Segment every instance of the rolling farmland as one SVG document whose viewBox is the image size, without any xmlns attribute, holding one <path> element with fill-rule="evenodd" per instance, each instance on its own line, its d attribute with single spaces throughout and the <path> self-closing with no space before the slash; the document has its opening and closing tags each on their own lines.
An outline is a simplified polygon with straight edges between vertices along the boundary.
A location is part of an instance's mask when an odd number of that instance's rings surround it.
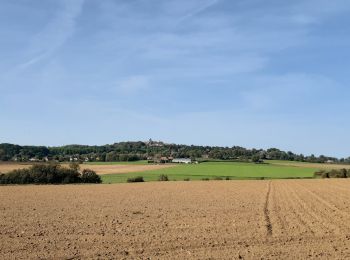
<svg viewBox="0 0 350 260">
<path fill-rule="evenodd" d="M 239 260 L 350 259 L 350 124 L 347 120 L 350 109 L 349 46 L 350 0 L 319 1 L 313 0 L 276 1 L 236 0 L 185 0 L 163 1 L 129 0 L 50 0 L 0 0 L 0 243 L 0 260 L 90 260 L 169 260 L 198 260 L 235 259 Z"/>
<path fill-rule="evenodd" d="M 231 179 L 252 179 L 269 178 L 273 179 L 282 178 L 312 178 L 313 174 L 319 168 L 315 167 L 298 167 L 282 165 L 268 164 L 238 163 L 239 162 L 206 162 L 206 163 L 186 165 L 178 165 L 175 167 L 171 167 L 164 169 L 149 170 L 142 172 L 133 172 L 125 174 L 111 174 L 102 176 L 103 181 L 106 183 L 115 183 L 126 182 L 128 177 L 143 176 L 146 181 L 155 181 L 160 174 L 165 174 L 172 180 L 183 180 L 188 177 L 191 180 L 200 180 L 204 178 L 214 179 L 215 178 L 224 178 L 228 177 Z"/>
<path fill-rule="evenodd" d="M 206 162 L 198 164 L 182 165 L 184 164 L 149 164 L 145 161 L 138 161 L 134 162 L 97 162 L 85 163 L 80 165 L 80 169 L 91 169 L 97 172 L 97 174 L 102 175 L 102 179 L 104 183 L 121 183 L 126 182 L 128 178 L 140 176 L 144 177 L 145 181 L 156 181 L 161 174 L 167 175 L 170 180 L 174 180 L 181 181 L 185 179 L 196 180 L 222 178 L 237 179 L 279 179 L 312 178 L 315 171 L 323 169 L 340 169 L 345 168 L 349 169 L 350 165 L 334 164 L 306 163 L 286 161 L 267 161 L 267 163 L 261 164 L 234 162 Z M 15 169 L 28 168 L 32 165 L 28 163 L 0 163 L 0 172 L 5 173 Z M 69 166 L 66 162 L 63 166 Z"/>
<path fill-rule="evenodd" d="M 323 259 L 350 258 L 350 180 L 333 180 L 280 180 L 246 181 L 178 182 L 162 182 L 110 185 L 14 186 L 5 186 L 0 188 L 0 219 L 0 259 L 21 258 L 60 258 L 64 259 L 85 258 L 133 259 L 137 258 L 166 259 L 172 258 L 187 259 L 220 258 L 233 259 L 267 258 L 271 259 L 316 257 Z"/>
</svg>

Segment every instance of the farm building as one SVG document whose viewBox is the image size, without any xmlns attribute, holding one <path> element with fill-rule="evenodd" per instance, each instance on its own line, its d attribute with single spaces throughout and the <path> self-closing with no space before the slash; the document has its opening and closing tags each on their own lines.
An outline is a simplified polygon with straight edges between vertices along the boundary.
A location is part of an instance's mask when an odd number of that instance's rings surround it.
<svg viewBox="0 0 350 260">
<path fill-rule="evenodd" d="M 171 163 L 173 159 L 173 157 L 166 157 L 164 156 L 159 158 L 149 157 L 147 159 L 148 163 L 159 163 L 157 164 L 161 163 L 162 164 L 167 163 Z"/>
<path fill-rule="evenodd" d="M 171 161 L 174 163 L 183 163 L 188 164 L 192 163 L 192 160 L 188 158 L 176 158 Z"/>
</svg>

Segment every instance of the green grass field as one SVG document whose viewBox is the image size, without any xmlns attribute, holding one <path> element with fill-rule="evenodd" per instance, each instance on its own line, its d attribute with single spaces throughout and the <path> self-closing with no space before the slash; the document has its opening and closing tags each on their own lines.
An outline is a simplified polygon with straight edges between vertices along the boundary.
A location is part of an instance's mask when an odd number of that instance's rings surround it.
<svg viewBox="0 0 350 260">
<path fill-rule="evenodd" d="M 145 181 L 156 181 L 160 174 L 166 174 L 170 180 L 183 180 L 188 177 L 191 180 L 200 180 L 204 178 L 214 179 L 215 177 L 219 177 L 223 178 L 230 177 L 230 179 L 259 179 L 263 178 L 272 179 L 299 178 L 312 178 L 314 172 L 318 170 L 315 168 L 307 168 L 288 166 L 282 166 L 270 164 L 256 164 L 250 163 L 228 162 L 207 162 L 207 163 L 184 165 L 180 165 L 170 168 L 142 172 L 122 174 L 103 175 L 102 178 L 104 183 L 117 183 L 126 182 L 127 178 L 139 176 L 143 176 Z"/>
</svg>

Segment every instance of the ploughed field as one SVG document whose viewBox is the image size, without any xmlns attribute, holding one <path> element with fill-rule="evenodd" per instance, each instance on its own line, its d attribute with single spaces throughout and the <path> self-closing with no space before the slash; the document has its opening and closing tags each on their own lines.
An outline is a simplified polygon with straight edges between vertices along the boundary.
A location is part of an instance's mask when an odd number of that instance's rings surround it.
<svg viewBox="0 0 350 260">
<path fill-rule="evenodd" d="M 341 259 L 350 258 L 350 180 L 344 179 L 316 180 L 269 180 L 253 181 L 239 180 L 235 181 L 185 182 L 156 182 L 110 185 L 4 186 L 0 187 L 0 259 L 80 259 L 148 259 L 196 259 L 221 258 L 268 259 L 307 258 Z"/>
</svg>

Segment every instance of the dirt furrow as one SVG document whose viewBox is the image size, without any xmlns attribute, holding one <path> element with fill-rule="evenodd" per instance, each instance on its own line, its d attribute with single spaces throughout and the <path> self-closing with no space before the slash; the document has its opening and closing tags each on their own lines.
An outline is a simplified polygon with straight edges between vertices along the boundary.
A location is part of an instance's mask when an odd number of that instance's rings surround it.
<svg viewBox="0 0 350 260">
<path fill-rule="evenodd" d="M 349 231 L 350 225 L 350 215 L 349 213 L 345 211 L 340 209 L 333 204 L 329 203 L 326 199 L 324 199 L 319 195 L 313 191 L 311 190 L 310 186 L 306 187 L 302 183 L 298 182 L 296 182 L 297 186 L 301 188 L 306 192 L 314 199 L 316 204 L 320 206 L 322 206 L 323 204 L 324 210 L 321 212 L 328 211 L 332 214 L 328 214 L 329 219 L 327 221 L 335 223 L 338 227 L 340 229 L 345 230 L 343 229 L 348 229 Z M 333 221 L 336 219 L 338 221 Z M 331 196 L 327 196 L 328 198 Z"/>
<path fill-rule="evenodd" d="M 295 211 L 298 216 L 299 220 L 302 224 L 301 228 L 308 228 L 312 234 L 319 236 L 325 235 L 325 230 L 328 236 L 330 232 L 333 233 L 340 233 L 341 231 L 338 226 L 331 223 L 328 218 L 324 216 L 323 212 L 320 212 L 316 204 L 311 201 L 311 205 L 306 195 L 301 192 L 296 185 L 294 181 L 290 181 L 287 183 L 283 183 L 284 187 L 288 192 L 291 198 L 290 202 L 292 206 L 293 205 L 298 205 L 297 211 Z"/>
<path fill-rule="evenodd" d="M 320 231 L 324 229 L 327 228 L 322 222 L 318 221 L 314 221 L 315 216 L 311 211 L 310 213 L 308 208 L 300 196 L 298 196 L 295 190 L 289 187 L 290 184 L 284 184 L 284 188 L 288 203 L 297 219 L 299 224 L 297 225 L 298 229 L 298 233 L 301 232 L 305 237 L 305 233 L 310 236 L 320 235 Z M 293 219 L 291 223 L 294 223 Z M 289 210 L 286 211 L 289 212 Z"/>
<path fill-rule="evenodd" d="M 271 199 L 269 204 L 271 209 L 270 212 L 270 219 L 274 226 L 274 232 L 273 236 L 282 236 L 287 233 L 288 225 L 284 212 L 286 212 L 284 205 L 285 199 L 283 194 L 284 193 L 280 191 L 280 186 L 278 182 L 274 181 L 271 186 L 271 196 L 270 194 Z"/>
<path fill-rule="evenodd" d="M 281 216 L 285 221 L 285 229 L 283 233 L 289 236 L 297 237 L 303 235 L 308 234 L 312 236 L 314 235 L 317 229 L 314 224 L 310 221 L 311 217 L 309 218 L 305 218 L 304 208 L 298 197 L 293 196 L 293 190 L 288 190 L 288 184 L 285 185 L 283 182 L 278 182 L 278 199 L 279 197 L 278 203 L 281 207 Z M 285 213 L 288 212 L 288 214 Z"/>
<path fill-rule="evenodd" d="M 269 181 L 265 200 L 264 208 L 264 212 L 265 220 L 266 224 L 267 236 L 272 236 L 273 232 L 273 229 L 270 217 L 269 207 L 270 201 L 271 185 L 271 181 Z"/>
<path fill-rule="evenodd" d="M 350 214 L 350 203 L 348 203 L 348 199 L 350 198 L 350 188 L 345 188 L 337 183 L 331 182 L 324 182 L 319 185 L 314 185 L 310 187 L 311 190 L 315 192 L 319 196 L 326 200 L 331 204 L 338 208 L 338 209 L 347 213 Z"/>
</svg>

